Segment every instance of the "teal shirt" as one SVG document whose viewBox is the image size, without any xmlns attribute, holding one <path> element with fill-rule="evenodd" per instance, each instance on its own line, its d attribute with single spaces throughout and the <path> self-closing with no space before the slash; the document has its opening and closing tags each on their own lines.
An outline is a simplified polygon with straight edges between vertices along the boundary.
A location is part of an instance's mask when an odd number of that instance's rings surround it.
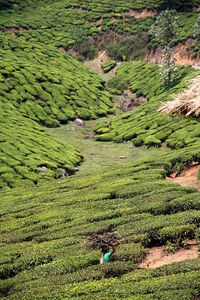
<svg viewBox="0 0 200 300">
<path fill-rule="evenodd" d="M 104 257 L 104 261 L 107 262 L 109 261 L 111 257 L 111 253 L 109 252 L 105 254 Z"/>
</svg>

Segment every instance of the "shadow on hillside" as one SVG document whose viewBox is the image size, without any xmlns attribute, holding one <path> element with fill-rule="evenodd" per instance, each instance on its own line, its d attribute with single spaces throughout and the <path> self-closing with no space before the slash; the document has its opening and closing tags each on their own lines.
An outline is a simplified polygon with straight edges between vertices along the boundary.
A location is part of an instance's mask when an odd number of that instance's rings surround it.
<svg viewBox="0 0 200 300">
<path fill-rule="evenodd" d="M 0 0 L 0 11 L 3 10 L 9 9 L 12 8 L 12 4 L 10 3 L 8 2 L 10 1 L 2 1 Z"/>
</svg>

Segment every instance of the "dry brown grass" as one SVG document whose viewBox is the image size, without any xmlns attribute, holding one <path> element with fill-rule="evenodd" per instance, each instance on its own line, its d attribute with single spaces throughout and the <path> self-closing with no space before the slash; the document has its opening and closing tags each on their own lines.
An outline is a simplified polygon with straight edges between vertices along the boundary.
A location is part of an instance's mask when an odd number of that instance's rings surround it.
<svg viewBox="0 0 200 300">
<path fill-rule="evenodd" d="M 200 76 L 198 76 L 194 79 L 193 79 L 192 83 L 189 88 L 189 89 L 177 95 L 176 95 L 174 100 L 167 103 L 163 106 L 158 109 L 159 112 L 162 112 L 167 114 L 171 113 L 172 114 L 182 114 L 186 116 L 186 117 L 191 116 L 195 117 L 200 118 Z"/>
</svg>

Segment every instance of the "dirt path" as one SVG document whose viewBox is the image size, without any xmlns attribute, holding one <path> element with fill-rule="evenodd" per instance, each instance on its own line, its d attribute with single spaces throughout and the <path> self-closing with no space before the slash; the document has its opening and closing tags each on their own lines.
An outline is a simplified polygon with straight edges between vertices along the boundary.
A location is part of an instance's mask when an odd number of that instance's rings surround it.
<svg viewBox="0 0 200 300">
<path fill-rule="evenodd" d="M 170 175 L 170 177 L 166 177 L 166 180 L 177 183 L 185 187 L 186 186 L 196 187 L 200 192 L 200 182 L 198 179 L 198 173 L 200 169 L 200 164 L 196 164 L 192 166 L 183 171 L 178 177 L 176 172 Z"/>
<path fill-rule="evenodd" d="M 116 75 L 116 72 L 121 63 L 117 63 L 116 67 L 111 70 L 110 72 L 106 73 L 104 73 L 101 67 L 101 64 L 106 61 L 110 59 L 109 58 L 106 52 L 107 51 L 100 51 L 95 59 L 87 61 L 85 61 L 85 65 L 90 69 L 101 76 L 105 81 L 109 80 Z"/>
<path fill-rule="evenodd" d="M 195 240 L 191 241 L 190 241 L 189 245 L 185 248 L 180 249 L 174 253 L 170 254 L 165 250 L 164 246 L 157 247 L 153 247 L 149 252 L 144 260 L 139 266 L 139 268 L 157 268 L 164 265 L 183 261 L 185 260 L 198 258 L 199 254 L 199 249 L 197 244 Z"/>
</svg>

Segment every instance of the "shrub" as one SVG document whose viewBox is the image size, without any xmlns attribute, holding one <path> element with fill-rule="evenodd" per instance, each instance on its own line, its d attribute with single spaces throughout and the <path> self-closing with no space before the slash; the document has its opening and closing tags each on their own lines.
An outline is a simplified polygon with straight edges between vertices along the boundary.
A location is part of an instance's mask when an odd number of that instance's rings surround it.
<svg viewBox="0 0 200 300">
<path fill-rule="evenodd" d="M 157 138 L 154 136 L 149 136 L 145 138 L 144 141 L 144 145 L 148 146 L 149 147 L 153 146 L 160 147 L 161 145 L 161 141 Z"/>
<path fill-rule="evenodd" d="M 165 243 L 168 241 L 175 243 L 176 242 L 180 240 L 184 240 L 188 238 L 189 239 L 193 239 L 195 235 L 195 231 L 196 227 L 195 225 L 180 225 L 182 226 L 167 227 L 160 230 L 159 233 L 160 237 L 162 242 Z"/>
<path fill-rule="evenodd" d="M 109 60 L 101 64 L 102 70 L 103 68 L 104 73 L 106 73 L 112 70 L 116 65 L 116 61 L 114 60 Z"/>
</svg>

